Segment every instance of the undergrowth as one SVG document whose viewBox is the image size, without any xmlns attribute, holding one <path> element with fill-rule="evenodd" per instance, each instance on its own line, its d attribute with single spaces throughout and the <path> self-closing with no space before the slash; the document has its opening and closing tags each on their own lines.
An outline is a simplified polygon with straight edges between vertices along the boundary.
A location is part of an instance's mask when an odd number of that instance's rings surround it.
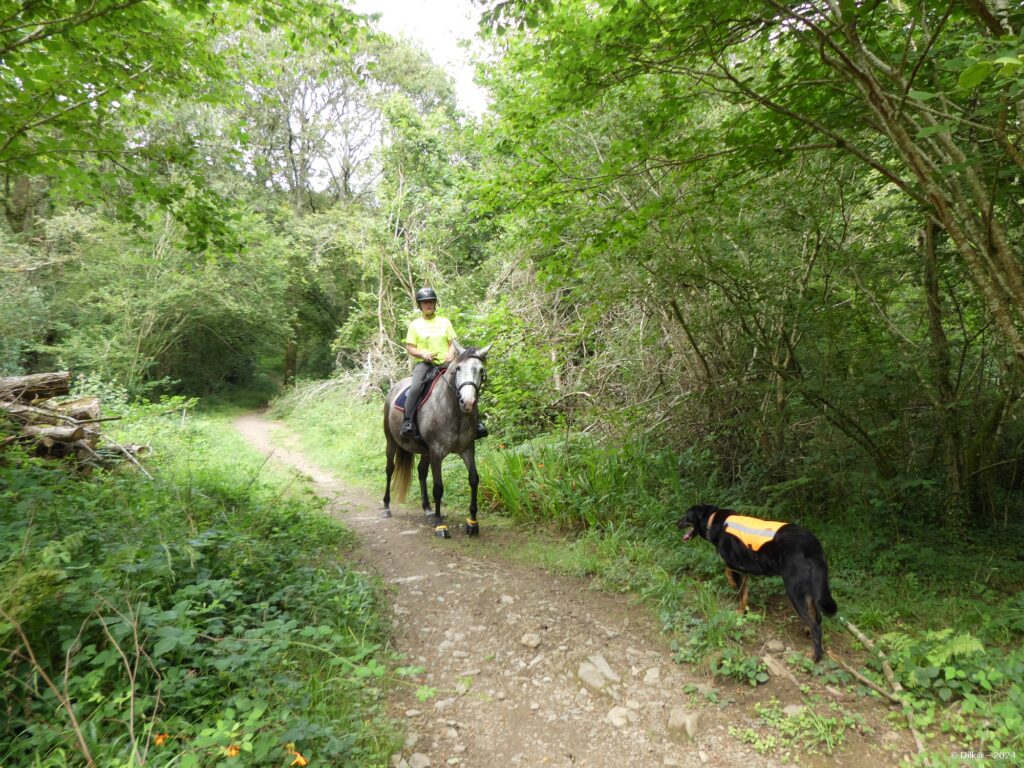
<svg viewBox="0 0 1024 768">
<path fill-rule="evenodd" d="M 322 765 L 384 765 L 395 746 L 394 732 L 383 712 L 381 694 L 389 676 L 377 585 L 350 569 L 340 555 L 351 543 L 351 534 L 320 511 L 312 498 L 266 472 L 227 425 L 210 418 L 196 419 L 180 400 L 149 407 L 124 407 L 124 437 L 152 446 L 145 463 L 153 480 L 127 467 L 87 479 L 8 451 L 0 459 L 0 754 L 2 766 L 213 766 L 233 757 L 246 766 L 281 766 L 315 760 Z"/>
</svg>

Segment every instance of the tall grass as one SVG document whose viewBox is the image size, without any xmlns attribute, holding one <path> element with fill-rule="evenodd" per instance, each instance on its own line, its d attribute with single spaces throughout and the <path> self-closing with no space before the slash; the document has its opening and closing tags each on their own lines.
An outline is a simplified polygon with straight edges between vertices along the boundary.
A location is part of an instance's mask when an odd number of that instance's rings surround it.
<svg viewBox="0 0 1024 768">
<path fill-rule="evenodd" d="M 146 461 L 152 481 L 128 467 L 87 479 L 9 452 L 0 457 L 0 690 L 0 765 L 213 766 L 235 755 L 246 766 L 278 766 L 294 760 L 294 752 L 321 764 L 384 765 L 396 741 L 382 705 L 381 692 L 387 675 L 386 632 L 377 585 L 350 569 L 342 555 L 353 539 L 308 494 L 268 472 L 224 421 L 160 407 L 125 409 L 124 437 L 153 447 Z"/>
<path fill-rule="evenodd" d="M 383 431 L 383 397 L 378 393 L 365 400 L 357 396 L 355 384 L 344 379 L 333 379 L 328 381 L 301 382 L 272 402 L 268 413 L 271 417 L 282 419 L 296 430 L 301 438 L 303 453 L 347 483 L 369 488 L 379 485 L 383 490 L 385 446 Z"/>
</svg>

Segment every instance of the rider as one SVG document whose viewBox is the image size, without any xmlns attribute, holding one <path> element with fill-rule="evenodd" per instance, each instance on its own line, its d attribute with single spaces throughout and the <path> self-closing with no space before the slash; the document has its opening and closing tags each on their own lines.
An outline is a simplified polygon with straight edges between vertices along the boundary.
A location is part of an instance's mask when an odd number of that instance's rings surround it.
<svg viewBox="0 0 1024 768">
<path fill-rule="evenodd" d="M 412 419 L 420 398 L 425 377 L 431 369 L 451 361 L 455 356 L 455 333 L 449 319 L 435 314 L 437 303 L 437 293 L 431 288 L 425 287 L 416 292 L 416 302 L 422 316 L 411 321 L 406 334 L 405 345 L 407 352 L 414 358 L 420 361 L 414 366 L 411 384 L 407 395 L 404 418 L 400 433 L 402 437 L 416 438 L 419 434 Z M 477 419 L 477 439 L 487 436 L 488 431 L 483 422 Z"/>
</svg>

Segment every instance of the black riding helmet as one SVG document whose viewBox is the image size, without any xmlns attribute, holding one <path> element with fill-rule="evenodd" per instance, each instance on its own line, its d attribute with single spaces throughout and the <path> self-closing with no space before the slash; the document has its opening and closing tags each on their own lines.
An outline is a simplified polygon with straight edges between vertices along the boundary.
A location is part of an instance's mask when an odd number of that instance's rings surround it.
<svg viewBox="0 0 1024 768">
<path fill-rule="evenodd" d="M 433 301 L 437 302 L 437 295 L 433 288 L 425 287 L 420 289 L 416 293 L 415 298 L 418 308 L 423 301 Z"/>
</svg>

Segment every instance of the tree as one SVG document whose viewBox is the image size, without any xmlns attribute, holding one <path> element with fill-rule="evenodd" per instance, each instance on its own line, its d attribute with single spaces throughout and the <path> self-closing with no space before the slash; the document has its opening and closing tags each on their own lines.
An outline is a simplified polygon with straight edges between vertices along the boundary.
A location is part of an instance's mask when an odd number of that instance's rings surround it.
<svg viewBox="0 0 1024 768">
<path fill-rule="evenodd" d="M 131 171 L 146 169 L 147 123 L 162 104 L 177 97 L 212 102 L 227 100 L 243 86 L 226 68 L 231 33 L 251 23 L 268 29 L 286 23 L 293 43 L 306 36 L 329 48 L 344 44 L 354 34 L 355 16 L 328 0 L 303 0 L 243 2 L 239 0 L 100 0 L 86 4 L 70 0 L 35 0 L 31 2 L 0 1 L 0 177 L 5 179 L 4 196 L 10 219 L 12 187 L 28 176 L 55 178 L 81 192 L 84 187 L 126 173 L 141 189 L 153 191 L 149 178 Z"/>
<path fill-rule="evenodd" d="M 998 455 L 1019 396 L 1018 374 L 1002 365 L 1015 348 L 1013 330 L 995 316 L 1020 311 L 1009 292 L 995 305 L 984 281 L 1012 282 L 1012 271 L 979 274 L 969 257 L 981 245 L 996 254 L 995 217 L 1007 233 L 1021 231 L 1021 215 L 1013 199 L 1007 148 L 995 140 L 975 142 L 968 164 L 956 167 L 937 155 L 930 188 L 920 181 L 848 71 L 837 71 L 821 50 L 854 43 L 816 38 L 811 21 L 841 37 L 831 5 L 817 9 L 822 18 L 795 22 L 792 15 L 814 14 L 814 6 L 585 3 L 500 3 L 493 20 L 510 26 L 500 39 L 505 59 L 491 68 L 491 87 L 500 116 L 490 135 L 505 163 L 488 188 L 517 250 L 539 266 L 559 303 L 575 299 L 582 321 L 564 327 L 580 351 L 566 355 L 564 378 L 575 389 L 603 395 L 593 418 L 607 423 L 611 406 L 637 428 L 652 420 L 674 430 L 675 442 L 705 439 L 729 478 L 792 490 L 816 477 L 835 454 L 861 453 L 878 496 L 920 504 L 904 491 L 941 466 L 948 522 L 995 509 L 991 468 L 1008 459 Z M 941 103 L 912 87 L 899 120 L 923 121 L 936 103 L 959 120 L 947 129 L 955 142 L 972 142 L 975 121 L 986 117 L 960 83 L 968 63 L 942 59 L 972 33 L 959 10 L 959 30 L 921 36 L 920 26 L 864 5 L 860 36 L 900 63 L 896 51 L 909 52 L 903 69 L 921 87 L 923 72 L 945 88 Z M 938 220 L 945 209 L 953 226 L 974 227 L 966 257 L 962 241 L 939 235 L 931 251 L 916 244 L 925 219 Z M 1004 76 L 1018 72 L 1008 56 L 988 67 L 988 84 L 1015 92 Z M 930 152 L 945 146 L 924 125 L 912 138 Z M 972 171 L 984 179 L 989 208 L 981 207 L 968 182 Z M 639 355 L 644 375 L 630 382 L 621 360 Z M 652 354 L 651 326 L 662 332 L 664 354 Z M 955 204 L 942 208 L 928 192 L 937 188 Z M 920 463 L 938 441 L 943 459 Z M 1008 137 L 1019 137 L 1019 123 L 1007 119 Z"/>
<path fill-rule="evenodd" d="M 545 50 L 557 40 L 558 66 L 564 70 L 551 101 L 565 100 L 570 93 L 595 94 L 625 79 L 652 78 L 664 92 L 664 107 L 651 119 L 668 122 L 676 104 L 710 90 L 743 107 L 726 126 L 727 146 L 749 161 L 762 161 L 765 154 L 831 150 L 850 154 L 876 173 L 880 183 L 894 185 L 947 232 L 985 304 L 1019 361 L 1024 362 L 1024 276 L 1018 244 L 1023 216 L 1012 192 L 1024 170 L 1024 157 L 1019 146 L 1024 128 L 1022 10 L 990 7 L 982 0 L 958 4 L 921 0 L 905 4 L 838 2 L 783 3 L 776 0 L 737 3 L 599 3 L 586 9 L 573 3 L 526 8 L 522 2 L 498 3 L 490 18 L 533 25 L 534 44 Z"/>
</svg>

